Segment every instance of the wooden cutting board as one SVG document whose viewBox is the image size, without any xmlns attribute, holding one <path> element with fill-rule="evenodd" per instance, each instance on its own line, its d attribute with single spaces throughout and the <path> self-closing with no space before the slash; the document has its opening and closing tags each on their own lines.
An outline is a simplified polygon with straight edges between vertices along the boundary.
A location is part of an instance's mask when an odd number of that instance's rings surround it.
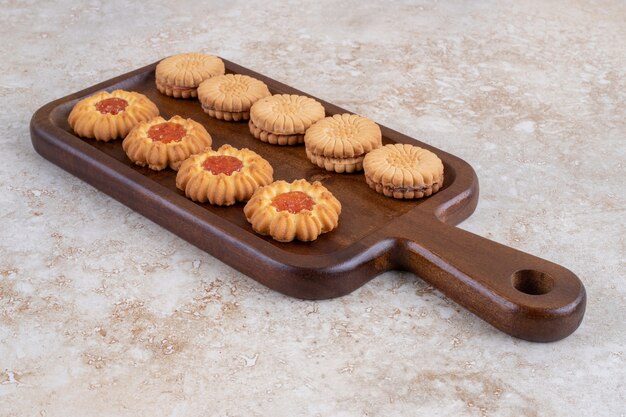
<svg viewBox="0 0 626 417">
<path fill-rule="evenodd" d="M 431 197 L 415 201 L 401 201 L 379 195 L 368 187 L 362 174 L 334 174 L 314 166 L 306 157 L 303 146 L 287 147 L 265 144 L 251 137 L 246 123 L 225 122 L 211 118 L 203 112 L 198 101 L 174 99 L 160 94 L 155 87 L 155 63 L 47 104 L 35 113 L 31 122 L 31 138 L 35 150 L 45 158 L 264 285 L 290 296 L 308 299 L 321 299 L 341 296 L 349 293 L 383 272 L 394 269 L 411 271 L 478 316 L 509 335 L 532 341 L 554 341 L 570 335 L 579 325 L 585 312 L 586 294 L 581 281 L 566 268 L 454 227 L 474 211 L 478 198 L 478 183 L 474 170 L 459 158 L 382 126 L 383 143 L 409 143 L 430 149 L 442 159 L 445 167 L 444 188 Z M 165 119 L 177 114 L 201 122 L 212 135 L 214 149 L 226 143 L 239 148 L 246 147 L 262 155 L 274 167 L 274 179 L 320 181 L 343 203 L 339 228 L 311 242 L 280 243 L 254 233 L 243 213 L 243 203 L 226 208 L 194 203 L 175 187 L 175 172 L 168 169 L 158 172 L 133 165 L 122 150 L 121 140 L 105 143 L 75 137 L 67 122 L 69 112 L 78 100 L 103 89 L 107 90 L 122 89 L 143 93 L 156 104 Z M 263 80 L 273 93 L 305 94 L 297 90 L 225 60 L 227 72 L 245 74 Z M 324 106 L 328 115 L 347 111 L 318 99 Z"/>
</svg>

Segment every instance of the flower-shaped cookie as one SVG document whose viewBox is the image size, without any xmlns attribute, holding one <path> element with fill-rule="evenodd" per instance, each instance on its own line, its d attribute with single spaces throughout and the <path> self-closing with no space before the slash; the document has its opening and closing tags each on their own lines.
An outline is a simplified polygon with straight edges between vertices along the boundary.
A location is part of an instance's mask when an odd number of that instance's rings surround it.
<svg viewBox="0 0 626 417">
<path fill-rule="evenodd" d="M 313 163 L 326 170 L 341 173 L 350 173 L 361 170 L 365 155 L 372 150 L 382 146 L 382 138 L 381 131 L 378 125 L 369 119 L 353 114 L 337 114 L 331 117 L 327 117 L 315 123 L 307 130 L 304 138 L 307 156 Z"/>
<path fill-rule="evenodd" d="M 363 162 L 364 173 L 368 185 L 379 193 L 398 199 L 414 199 L 429 196 L 439 190 L 443 186 L 444 176 L 444 167 L 442 162 L 433 152 L 413 145 L 397 143 L 386 145 L 371 152 L 366 155 Z"/>
<path fill-rule="evenodd" d="M 139 123 L 159 115 L 159 111 L 156 105 L 143 94 L 121 90 L 110 92 L 102 91 L 79 101 L 73 108 L 68 118 L 69 125 L 78 136 L 90 138 L 105 142 L 126 136 L 131 129 Z"/>
<path fill-rule="evenodd" d="M 123 148 L 127 155 L 135 164 L 148 167 L 154 170 L 161 170 L 167 167 L 177 170 L 181 163 L 191 155 L 211 147 L 212 139 L 210 135 L 202 125 L 190 119 L 185 119 L 179 116 L 173 116 L 169 121 L 159 116 L 139 124 L 127 135 L 122 144 Z"/>
<path fill-rule="evenodd" d="M 264 82 L 248 76 L 237 74 L 225 74 L 227 75 L 216 76 L 202 82 L 198 88 L 198 97 L 202 105 L 203 110 L 212 117 L 229 121 L 233 121 L 248 120 L 251 106 L 258 100 L 271 94 Z"/>
<path fill-rule="evenodd" d="M 251 106 L 249 128 L 254 137 L 268 143 L 278 145 L 296 145 L 304 142 L 304 133 L 311 125 L 325 116 L 325 112 L 323 106 L 315 100 L 306 96 L 281 94 L 260 99 Z"/>
<path fill-rule="evenodd" d="M 184 98 L 197 97 L 197 89 L 201 82 L 214 76 L 221 75 L 225 73 L 225 67 L 223 61 L 218 57 L 211 55 L 199 53 L 185 53 L 164 58 L 156 67 L 156 85 L 158 90 L 165 95 L 177 98 Z"/>
<path fill-rule="evenodd" d="M 280 180 L 257 190 L 244 208 L 244 213 L 247 219 L 251 224 L 254 231 L 262 235 L 269 235 L 274 239 L 281 242 L 289 242 L 295 239 L 302 241 L 313 241 L 321 234 L 331 231 L 338 226 L 338 221 L 341 210 L 341 203 L 321 183 L 316 181 L 312 184 L 302 178 L 291 183 Z"/>
<path fill-rule="evenodd" d="M 187 197 L 194 201 L 209 203 L 222 206 L 232 205 L 236 202 L 248 200 L 259 187 L 270 184 L 273 180 L 273 169 L 269 163 L 258 154 L 248 149 L 237 149 L 227 144 L 220 147 L 217 151 L 209 150 L 192 156 L 182 163 L 176 177 L 176 187 L 185 192 Z"/>
</svg>

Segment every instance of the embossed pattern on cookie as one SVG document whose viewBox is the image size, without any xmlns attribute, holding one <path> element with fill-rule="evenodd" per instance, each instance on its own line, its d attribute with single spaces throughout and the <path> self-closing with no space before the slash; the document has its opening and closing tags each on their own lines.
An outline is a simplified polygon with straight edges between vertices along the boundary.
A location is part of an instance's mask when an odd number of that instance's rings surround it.
<svg viewBox="0 0 626 417">
<path fill-rule="evenodd" d="M 304 134 L 311 125 L 325 116 L 324 108 L 319 102 L 311 98 L 299 95 L 279 94 L 263 98 L 254 103 L 250 110 L 250 120 L 249 125 L 250 131 L 254 137 L 262 141 L 277 145 L 296 145 L 304 142 Z"/>
<path fill-rule="evenodd" d="M 389 144 L 372 151 L 365 156 L 363 163 L 365 178 L 369 186 L 377 192 L 389 197 L 400 199 L 416 199 L 431 195 L 439 190 L 443 186 L 444 176 L 444 167 L 442 161 L 431 151 L 415 146 L 407 144 Z"/>
<path fill-rule="evenodd" d="M 366 154 L 382 145 L 382 136 L 379 126 L 371 120 L 361 116 L 346 113 L 327 117 L 313 124 L 306 132 L 304 139 L 307 156 L 313 163 L 326 170 L 341 173 L 351 173 L 362 169 L 363 160 Z"/>
<path fill-rule="evenodd" d="M 224 74 L 226 75 L 216 76 L 202 82 L 198 88 L 198 97 L 202 105 L 203 110 L 212 117 L 228 121 L 233 121 L 248 120 L 250 117 L 250 109 L 253 104 L 260 99 L 268 96 L 271 94 L 266 84 L 261 81 L 249 76 L 237 74 Z"/>
<path fill-rule="evenodd" d="M 219 58 L 213 55 L 198 53 L 185 53 L 168 57 L 164 59 L 157 65 L 155 74 L 157 89 L 163 94 L 177 98 L 186 98 L 197 97 L 197 87 L 205 80 L 225 73 L 225 67 L 223 61 Z"/>
</svg>

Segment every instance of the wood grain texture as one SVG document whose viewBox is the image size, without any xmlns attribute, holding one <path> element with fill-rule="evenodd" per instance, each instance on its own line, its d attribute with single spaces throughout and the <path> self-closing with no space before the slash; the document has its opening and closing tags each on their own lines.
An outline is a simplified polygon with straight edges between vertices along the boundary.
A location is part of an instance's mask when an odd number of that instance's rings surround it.
<svg viewBox="0 0 626 417">
<path fill-rule="evenodd" d="M 197 100 L 178 100 L 159 94 L 154 84 L 155 63 L 47 104 L 36 112 L 31 121 L 31 136 L 34 149 L 45 158 L 252 278 L 273 289 L 297 298 L 320 299 L 346 295 L 388 269 L 401 269 L 412 271 L 448 296 L 497 328 L 513 336 L 532 341 L 554 341 L 570 335 L 579 325 L 585 312 L 586 296 L 584 286 L 572 272 L 561 266 L 453 227 L 474 212 L 478 198 L 478 183 L 474 170 L 459 158 L 382 126 L 383 143 L 411 143 L 434 151 L 445 163 L 445 187 L 432 197 L 416 201 L 402 201 L 384 197 L 370 190 L 361 174 L 346 175 L 330 173 L 311 164 L 306 157 L 303 147 L 280 147 L 262 143 L 251 136 L 245 123 L 223 122 L 204 114 Z M 254 233 L 243 215 L 243 203 L 228 208 L 190 202 L 175 186 L 175 172 L 168 170 L 156 172 L 133 165 L 123 152 L 120 141 L 105 143 L 76 137 L 67 124 L 67 116 L 77 100 L 102 89 L 110 91 L 118 88 L 141 92 L 155 102 L 166 119 L 177 114 L 201 122 L 213 136 L 215 149 L 226 142 L 238 148 L 246 147 L 260 154 L 273 165 L 276 179 L 293 180 L 301 177 L 311 181 L 320 180 L 342 202 L 343 210 L 338 229 L 310 243 L 280 243 Z M 272 93 L 305 94 L 299 91 L 225 60 L 227 72 L 250 75 L 266 82 Z M 328 115 L 346 111 L 320 99 Z"/>
</svg>

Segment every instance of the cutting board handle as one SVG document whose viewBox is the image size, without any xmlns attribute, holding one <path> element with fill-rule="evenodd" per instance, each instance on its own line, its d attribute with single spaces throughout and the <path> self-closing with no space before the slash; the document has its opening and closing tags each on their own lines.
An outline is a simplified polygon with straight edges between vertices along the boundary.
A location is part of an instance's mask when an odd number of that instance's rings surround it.
<svg viewBox="0 0 626 417">
<path fill-rule="evenodd" d="M 547 342 L 559 340 L 574 332 L 582 320 L 586 304 L 586 293 L 583 284 L 575 274 L 563 267 L 548 261 L 503 245 L 434 219 L 418 219 L 413 223 L 411 233 L 401 233 L 412 236 L 399 239 L 400 245 L 405 249 L 397 251 L 397 262 L 402 268 L 411 271 L 448 296 L 497 328 L 513 336 L 530 341 Z"/>
</svg>

